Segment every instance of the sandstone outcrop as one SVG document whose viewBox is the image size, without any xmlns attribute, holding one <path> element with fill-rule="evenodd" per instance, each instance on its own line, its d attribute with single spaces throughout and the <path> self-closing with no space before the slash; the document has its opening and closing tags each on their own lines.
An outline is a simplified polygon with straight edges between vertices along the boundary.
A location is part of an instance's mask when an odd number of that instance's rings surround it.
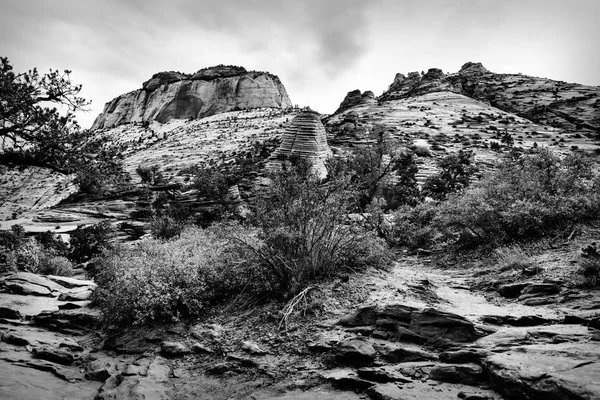
<svg viewBox="0 0 600 400">
<path fill-rule="evenodd" d="M 95 120 L 92 129 L 109 128 L 120 124 L 132 122 L 155 121 L 163 123 L 173 119 L 201 118 L 212 115 L 233 110 L 259 108 L 288 108 L 292 105 L 285 88 L 277 76 L 265 72 L 247 71 L 242 67 L 218 66 L 200 70 L 194 74 L 185 74 L 178 72 L 163 72 L 155 74 L 151 79 L 143 83 L 142 88 L 117 97 L 106 104 L 104 110 Z"/>
<path fill-rule="evenodd" d="M 312 163 L 313 171 L 317 176 L 323 177 L 327 175 L 325 164 L 326 159 L 331 156 L 331 151 L 327 143 L 326 130 L 321 122 L 319 113 L 310 110 L 305 110 L 293 119 L 286 129 L 280 145 L 271 156 L 267 165 L 267 169 L 272 171 L 280 169 L 283 164 L 293 158 L 307 159 Z"/>
<path fill-rule="evenodd" d="M 417 72 L 410 72 L 408 76 L 398 73 L 387 91 L 376 99 L 378 103 L 382 103 L 440 92 L 446 92 L 460 94 L 493 106 L 503 111 L 512 113 L 537 123 L 573 131 L 585 130 L 600 133 L 600 88 L 529 76 L 518 74 L 499 74 L 491 72 L 478 62 L 466 62 L 457 73 L 445 74 L 439 69 L 431 67 L 426 74 L 422 75 Z M 354 91 L 348 94 L 336 114 L 362 104 Z"/>
<path fill-rule="evenodd" d="M 354 106 L 364 104 L 376 104 L 375 96 L 372 91 L 365 91 L 363 94 L 359 89 L 348 92 L 348 93 L 338 108 L 335 113 L 338 113 Z"/>
</svg>

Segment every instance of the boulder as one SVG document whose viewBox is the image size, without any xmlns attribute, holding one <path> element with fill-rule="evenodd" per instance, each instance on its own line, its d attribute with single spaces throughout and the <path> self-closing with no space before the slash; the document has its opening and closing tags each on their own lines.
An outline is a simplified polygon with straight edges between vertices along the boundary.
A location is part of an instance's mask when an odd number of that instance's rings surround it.
<svg viewBox="0 0 600 400">
<path fill-rule="evenodd" d="M 509 284 L 501 285 L 498 289 L 499 294 L 505 297 L 510 298 L 514 298 L 519 296 L 524 288 L 531 284 L 529 283 L 513 283 Z"/>
<path fill-rule="evenodd" d="M 387 343 L 382 345 L 377 346 L 377 351 L 388 361 L 394 363 L 412 362 L 417 361 L 437 360 L 438 356 L 435 354 L 427 351 L 418 346 L 393 343 Z"/>
<path fill-rule="evenodd" d="M 189 347 L 183 343 L 174 341 L 163 341 L 161 344 L 161 352 L 165 355 L 171 357 L 179 357 L 191 353 L 191 351 Z"/>
<path fill-rule="evenodd" d="M 336 351 L 336 361 L 343 365 L 362 366 L 369 366 L 374 362 L 377 353 L 374 347 L 364 339 L 358 337 L 341 341 L 337 346 Z"/>
<path fill-rule="evenodd" d="M 470 385 L 474 385 L 478 383 L 482 380 L 482 367 L 476 364 L 439 364 L 432 368 L 429 375 L 430 379 L 451 383 L 461 383 Z"/>
<path fill-rule="evenodd" d="M 374 385 L 374 383 L 364 379 L 360 378 L 356 372 L 351 369 L 343 368 L 339 369 L 329 370 L 322 373 L 321 372 L 321 376 L 335 387 L 343 389 L 356 389 L 363 390 L 368 388 Z"/>
<path fill-rule="evenodd" d="M 520 299 L 523 299 L 527 297 L 559 294 L 561 288 L 557 285 L 552 283 L 531 283 L 524 288 L 521 293 Z"/>
<path fill-rule="evenodd" d="M 478 336 L 475 330 L 473 323 L 463 317 L 456 314 L 448 313 L 431 308 L 427 308 L 422 311 L 412 314 L 410 329 L 422 336 L 430 339 L 443 338 L 458 342 L 469 342 L 475 340 Z"/>
<path fill-rule="evenodd" d="M 261 349 L 255 342 L 249 341 L 243 341 L 242 344 L 242 349 L 247 352 L 254 355 L 263 355 L 267 353 L 267 352 Z"/>
<path fill-rule="evenodd" d="M 0 307 L 0 318 L 20 320 L 22 317 L 21 313 L 16 309 L 12 307 Z"/>
<path fill-rule="evenodd" d="M 377 384 L 366 391 L 371 399 L 376 400 L 401 400 L 406 398 L 405 392 L 394 383 Z"/>
<path fill-rule="evenodd" d="M 382 383 L 396 382 L 407 383 L 412 382 L 412 380 L 406 377 L 397 371 L 389 367 L 364 367 L 356 370 L 359 377 L 375 382 Z"/>
<path fill-rule="evenodd" d="M 67 366 L 73 364 L 75 357 L 71 353 L 64 351 L 46 347 L 41 348 L 35 348 L 33 351 L 34 356 L 37 358 Z"/>
</svg>

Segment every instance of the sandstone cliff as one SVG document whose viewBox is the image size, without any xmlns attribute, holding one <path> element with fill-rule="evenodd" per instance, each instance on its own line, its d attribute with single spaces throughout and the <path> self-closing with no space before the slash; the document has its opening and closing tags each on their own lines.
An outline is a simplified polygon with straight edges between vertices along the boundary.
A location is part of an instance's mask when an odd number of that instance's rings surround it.
<svg viewBox="0 0 600 400">
<path fill-rule="evenodd" d="M 233 110 L 257 108 L 288 108 L 292 105 L 285 88 L 277 76 L 265 72 L 247 71 L 242 67 L 228 66 L 218 66 L 200 70 L 194 74 L 185 74 L 177 72 L 162 72 L 156 74 L 139 89 L 117 97 L 106 104 L 103 112 L 95 120 L 92 129 L 109 128 L 124 123 L 146 121 L 157 121 L 163 123 L 173 119 L 201 118 L 212 115 Z"/>
</svg>

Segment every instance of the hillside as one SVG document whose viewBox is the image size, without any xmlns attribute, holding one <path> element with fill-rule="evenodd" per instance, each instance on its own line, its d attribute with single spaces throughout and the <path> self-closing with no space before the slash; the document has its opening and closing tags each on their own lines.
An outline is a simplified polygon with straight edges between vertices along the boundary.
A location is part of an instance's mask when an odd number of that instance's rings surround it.
<svg viewBox="0 0 600 400">
<path fill-rule="evenodd" d="M 389 89 L 377 98 L 371 91 L 350 91 L 335 113 L 324 117 L 309 109 L 294 109 L 280 80 L 272 74 L 224 66 L 207 68 L 192 74 L 165 72 L 156 74 L 136 91 L 114 98 L 94 122 L 95 132 L 121 147 L 128 180 L 95 195 L 77 193 L 72 178 L 37 168 L 2 170 L 0 181 L 0 229 L 21 223 L 25 231 L 3 232 L 1 261 L 15 266 L 0 272 L 0 398 L 172 399 L 349 400 L 369 399 L 470 400 L 531 399 L 590 400 L 600 398 L 600 271 L 598 204 L 600 193 L 590 177 L 598 169 L 600 88 L 514 74 L 493 74 L 477 63 L 468 63 L 451 75 L 434 68 L 425 73 L 397 74 Z M 438 161 L 461 150 L 472 151 L 479 172 L 470 181 L 478 181 L 508 154 L 527 154 L 530 149 L 547 147 L 561 157 L 571 153 L 593 155 L 590 170 L 555 157 L 547 170 L 561 179 L 539 185 L 540 176 L 520 172 L 520 167 L 539 173 L 531 164 L 504 165 L 517 178 L 477 188 L 469 197 L 435 201 L 421 197 L 418 203 L 385 214 L 375 207 L 348 215 L 361 193 L 353 175 L 334 176 L 323 182 L 329 155 L 344 160 L 377 141 L 377 132 L 382 132 L 393 153 L 411 150 L 418 169 L 416 180 L 420 186 L 439 169 Z M 50 230 L 86 249 L 83 256 L 46 237 L 51 248 L 26 235 Z M 265 177 L 266 172 L 283 171 L 296 156 L 309 160 L 319 179 L 293 172 Z M 116 234 L 77 236 L 78 226 L 107 221 Z M 222 200 L 237 207 L 214 220 L 196 218 Z M 220 183 L 213 198 L 190 184 L 200 179 Z M 155 222 L 168 233 L 174 224 L 173 234 L 139 240 Z M 463 221 L 442 223 L 453 216 L 484 216 L 470 227 Z M 246 202 L 256 206 L 250 219 L 238 211 Z M 487 192 L 498 195 L 498 202 L 478 202 Z M 187 206 L 191 212 L 182 223 L 174 217 Z M 224 177 L 229 170 L 240 175 L 233 185 Z M 513 199 L 511 195 L 531 192 L 538 198 Z M 407 244 L 395 239 L 412 236 L 420 240 Z"/>
</svg>

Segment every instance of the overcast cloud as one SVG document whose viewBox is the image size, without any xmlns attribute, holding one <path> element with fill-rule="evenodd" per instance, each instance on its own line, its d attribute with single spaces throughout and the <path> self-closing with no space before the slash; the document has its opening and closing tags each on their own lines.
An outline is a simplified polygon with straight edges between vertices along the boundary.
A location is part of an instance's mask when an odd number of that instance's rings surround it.
<svg viewBox="0 0 600 400">
<path fill-rule="evenodd" d="M 143 0 L 0 0 L 0 55 L 8 57 L 17 71 L 37 67 L 42 71 L 53 69 L 72 69 L 73 82 L 83 84 L 82 95 L 93 101 L 91 112 L 78 117 L 83 127 L 88 127 L 107 101 L 123 93 L 136 89 L 156 72 L 170 70 L 192 73 L 203 67 L 219 64 L 236 64 L 251 69 L 268 71 L 279 76 L 286 87 L 293 103 L 310 106 L 323 113 L 333 112 L 349 90 L 372 90 L 378 95 L 391 83 L 396 72 L 422 71 L 432 67 L 442 68 L 446 72 L 456 72 L 466 61 L 480 61 L 491 71 L 521 73 L 592 85 L 600 85 L 600 53 L 596 42 L 600 35 L 600 0 L 429 0 L 297 0 L 173 0 L 169 1 Z"/>
</svg>

